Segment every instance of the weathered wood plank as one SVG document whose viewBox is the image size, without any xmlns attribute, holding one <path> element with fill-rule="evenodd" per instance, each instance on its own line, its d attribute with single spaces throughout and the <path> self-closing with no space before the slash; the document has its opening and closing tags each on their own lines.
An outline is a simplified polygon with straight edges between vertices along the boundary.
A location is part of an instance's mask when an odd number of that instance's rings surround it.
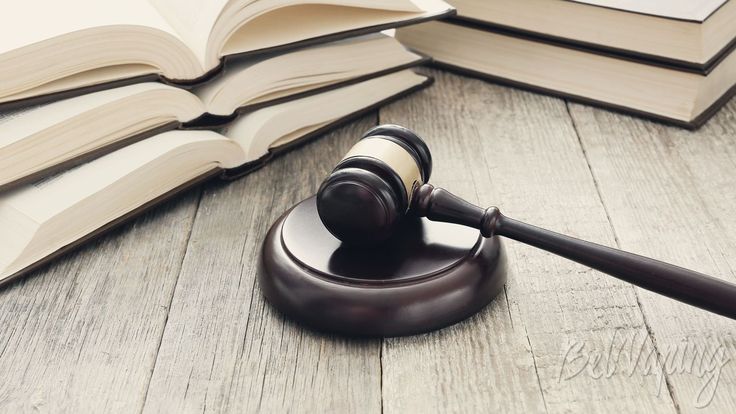
<svg viewBox="0 0 736 414">
<path fill-rule="evenodd" d="M 145 405 L 145 412 L 250 412 L 256 410 L 267 412 L 380 412 L 380 341 L 358 341 L 316 334 L 287 321 L 264 301 L 256 283 L 256 268 L 260 245 L 271 223 L 290 206 L 312 194 L 331 169 L 363 132 L 375 124 L 375 114 L 350 125 L 272 163 L 262 170 L 239 181 L 206 189 L 198 212 Z"/>
<path fill-rule="evenodd" d="M 198 188 L 164 205 L 105 237 L 57 261 L 50 266 L 0 291 L 0 412 L 138 412 L 142 408 L 175 284 L 181 265 L 200 193 Z"/>
<path fill-rule="evenodd" d="M 490 411 L 539 412 L 675 412 L 675 407 L 666 390 L 658 395 L 655 377 L 631 377 L 620 371 L 598 381 L 588 374 L 571 375 L 583 360 L 567 365 L 560 380 L 563 356 L 572 344 L 585 344 L 585 350 L 605 350 L 605 346 L 617 332 L 646 337 L 647 331 L 632 287 L 578 265 L 513 242 L 507 242 L 510 267 L 506 298 L 499 296 L 487 310 L 468 322 L 434 334 L 385 341 L 383 351 L 383 395 L 385 412 Z M 472 201 L 498 205 L 507 215 L 559 231 L 609 245 L 615 241 L 564 102 L 554 99 L 434 71 L 439 80 L 434 88 L 381 110 L 380 122 L 400 123 L 415 129 L 428 140 L 435 158 L 435 174 L 432 181 Z"/>
<path fill-rule="evenodd" d="M 736 102 L 732 102 L 700 130 L 690 132 L 579 105 L 570 105 L 570 109 L 621 248 L 653 257 L 736 282 L 736 217 L 733 213 L 736 195 Z M 670 377 L 672 392 L 682 412 L 736 412 L 736 366 L 732 360 L 736 355 L 734 321 L 710 314 L 637 288 L 637 294 L 663 359 L 671 359 L 666 369 L 674 372 Z M 719 361 L 724 363 L 714 397 L 710 402 L 711 387 L 699 396 L 710 374 L 700 379 L 698 370 L 712 363 L 718 366 Z M 680 355 L 686 364 L 694 362 L 693 369 L 680 370 L 672 360 Z M 720 349 L 725 352 L 722 358 L 711 358 Z M 697 358 L 704 350 L 707 354 L 702 362 Z M 701 405 L 708 405 L 705 410 L 697 409 Z"/>
<path fill-rule="evenodd" d="M 206 411 L 455 411 L 564 412 L 568 411 L 733 412 L 736 386 L 734 362 L 725 361 L 713 402 L 697 411 L 695 398 L 706 381 L 695 373 L 673 373 L 660 388 L 657 370 L 647 376 L 642 365 L 630 373 L 626 354 L 615 364 L 606 364 L 608 346 L 625 340 L 644 341 L 642 355 L 669 356 L 691 344 L 711 351 L 721 343 L 733 359 L 733 323 L 652 294 L 517 243 L 507 242 L 510 270 L 506 293 L 469 321 L 429 335 L 380 341 L 358 341 L 316 334 L 286 321 L 263 301 L 255 281 L 256 255 L 269 224 L 286 208 L 315 191 L 322 178 L 376 117 L 368 117 L 277 161 L 261 171 L 236 183 L 208 186 L 198 212 L 196 190 L 0 293 L 0 411 L 50 410 L 55 412 Z M 418 130 L 431 144 L 436 164 L 433 182 L 481 204 L 496 203 L 510 216 L 590 240 L 621 247 L 733 280 L 735 276 L 736 218 L 730 213 L 736 200 L 736 177 L 736 104 L 732 104 L 701 131 L 690 133 L 572 104 L 573 126 L 564 102 L 435 71 L 439 81 L 436 87 L 382 110 L 381 121 L 405 124 Z M 569 349 L 586 358 L 598 351 L 603 361 L 594 371 L 559 380 L 564 354 Z M 563 378 L 581 367 L 582 359 L 568 360 Z M 609 379 L 604 371 L 614 366 L 618 369 Z M 655 354 L 650 335 L 654 336 L 659 354 Z"/>
</svg>

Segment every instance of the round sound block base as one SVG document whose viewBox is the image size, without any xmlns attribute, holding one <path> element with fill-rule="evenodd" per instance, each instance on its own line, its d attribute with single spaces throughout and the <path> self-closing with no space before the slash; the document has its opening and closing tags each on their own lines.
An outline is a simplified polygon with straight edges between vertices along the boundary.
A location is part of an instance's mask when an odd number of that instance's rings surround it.
<svg viewBox="0 0 736 414">
<path fill-rule="evenodd" d="M 442 328 L 468 318 L 483 308 L 501 291 L 506 280 L 505 256 L 499 238 L 483 239 L 476 230 L 452 224 L 431 222 L 425 219 L 407 219 L 393 238 L 375 248 L 345 246 L 325 229 L 318 216 L 314 196 L 298 204 L 275 222 L 264 240 L 259 267 L 259 284 L 268 301 L 286 315 L 317 330 L 357 336 L 398 336 L 422 333 Z"/>
</svg>

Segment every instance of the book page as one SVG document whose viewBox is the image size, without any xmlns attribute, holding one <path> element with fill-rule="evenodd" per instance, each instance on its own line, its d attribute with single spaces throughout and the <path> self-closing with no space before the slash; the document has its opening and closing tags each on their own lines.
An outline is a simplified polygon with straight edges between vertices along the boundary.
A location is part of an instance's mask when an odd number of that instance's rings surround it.
<svg viewBox="0 0 736 414">
<path fill-rule="evenodd" d="M 287 9 L 298 6 L 306 10 L 315 9 L 308 14 L 299 15 L 300 23 L 315 25 L 323 28 L 316 34 L 341 32 L 345 30 L 345 26 L 352 28 L 364 27 L 364 19 L 353 22 L 349 20 L 333 28 L 320 12 L 323 6 L 330 6 L 345 9 L 357 9 L 357 13 L 368 13 L 368 19 L 378 11 L 392 11 L 394 16 L 398 13 L 421 13 L 428 10 L 424 7 L 436 8 L 437 4 L 445 4 L 437 0 L 252 0 L 149 0 L 179 33 L 185 42 L 208 67 L 216 65 L 218 58 L 227 53 L 222 51 L 223 44 L 242 26 L 247 27 L 250 20 L 282 9 Z M 300 33 L 291 33 L 296 30 L 291 22 L 275 19 L 270 31 L 262 36 L 271 36 L 274 32 L 280 35 L 271 43 L 278 44 L 287 44 L 305 37 Z M 263 23 L 250 32 L 260 32 Z"/>
<path fill-rule="evenodd" d="M 179 125 L 202 115 L 204 109 L 200 100 L 188 91 L 159 83 L 141 83 L 89 94 L 43 106 L 14 117 L 2 124 L 0 130 L 0 187 L 51 168 L 56 169 L 81 157 L 92 155 L 99 151 L 108 151 L 109 147 L 137 137 L 159 127 L 172 129 Z"/>
<path fill-rule="evenodd" d="M 264 58 L 244 59 L 234 59 L 227 61 L 221 76 L 193 91 L 205 104 L 209 113 L 216 115 L 230 115 L 240 107 L 269 101 L 333 85 L 363 76 L 371 76 L 378 72 L 420 61 L 422 57 L 409 51 L 394 38 L 383 34 L 374 34 L 354 37 Z"/>
<path fill-rule="evenodd" d="M 569 0 L 571 1 L 626 11 L 635 13 L 639 13 L 684 20 L 702 21 L 715 11 L 728 0 L 650 0 L 646 1 L 636 0 Z"/>
<path fill-rule="evenodd" d="M 145 0 L 150 2 L 178 33 L 180 37 L 194 52 L 201 62 L 206 62 L 208 40 L 212 31 L 223 10 L 230 0 Z M 239 3 L 246 5 L 256 0 L 243 0 Z"/>
<path fill-rule="evenodd" d="M 194 163 L 213 168 L 220 162 L 231 168 L 242 162 L 242 156 L 232 150 L 233 145 L 230 140 L 212 131 L 171 131 L 141 141 L 104 156 L 88 163 L 0 195 L 0 206 L 11 206 L 37 223 L 42 223 L 70 208 L 76 204 L 97 194 L 134 173 L 146 171 L 147 178 L 141 177 L 144 181 L 135 182 L 121 197 L 131 200 L 146 197 L 154 198 L 160 194 L 150 193 L 155 181 L 162 179 L 149 169 L 153 162 L 168 163 L 173 173 L 181 177 L 173 179 L 181 184 L 196 176 L 197 172 L 189 168 L 184 168 L 176 162 L 177 154 L 193 159 L 200 159 Z M 215 160 L 211 151 L 201 151 L 207 147 L 209 141 L 212 149 L 229 148 L 231 155 Z M 135 206 L 121 201 L 119 208 L 126 211 Z M 224 154 L 228 151 L 217 150 L 214 152 Z M 144 195 L 134 194 L 143 189 Z M 193 152 L 186 148 L 198 149 Z M 169 155 L 174 156 L 167 161 Z M 186 164 L 193 164 L 190 160 Z M 54 200 L 53 204 L 47 201 Z"/>
<path fill-rule="evenodd" d="M 91 28 L 118 25 L 138 25 L 160 30 L 179 38 L 178 33 L 147 0 L 70 0 L 58 1 L 36 0 L 24 0 L 7 3 L 0 14 L 0 54 L 60 36 Z"/>
<path fill-rule="evenodd" d="M 0 155 L 2 149 L 28 137 L 35 133 L 62 123 L 86 112 L 121 99 L 148 91 L 157 90 L 177 90 L 173 87 L 156 82 L 147 82 L 93 93 L 32 108 L 0 115 L 0 122 L 2 129 L 0 136 Z"/>
<path fill-rule="evenodd" d="M 243 25 L 245 16 L 231 17 L 229 21 L 219 24 L 210 42 L 212 48 L 216 48 L 219 57 L 264 49 L 358 29 L 390 24 L 439 14 L 452 9 L 448 4 L 438 0 L 409 0 L 389 2 L 384 1 L 368 2 L 364 0 L 331 0 L 313 1 L 306 4 L 302 2 L 281 0 L 272 0 L 268 3 L 258 3 L 250 7 L 248 13 L 256 13 Z M 283 6 L 267 8 L 267 5 L 279 1 Z"/>
<path fill-rule="evenodd" d="M 298 131 L 308 132 L 352 114 L 360 110 L 425 82 L 427 78 L 410 70 L 402 71 L 341 88 L 258 110 L 240 117 L 222 131 L 222 134 L 230 138 L 239 144 L 250 160 L 255 160 L 266 154 L 276 143 L 283 145 L 299 137 Z"/>
<path fill-rule="evenodd" d="M 212 131 L 171 131 L 137 143 L 54 177 L 0 195 L 0 225 L 14 232 L 8 241 L 0 243 L 0 280 L 19 271 L 133 211 L 195 179 L 216 172 L 220 167 L 229 168 L 242 164 L 243 154 L 234 142 Z"/>
<path fill-rule="evenodd" d="M 151 74 L 151 67 L 146 65 L 138 64 L 126 64 L 120 65 L 101 67 L 66 76 L 14 94 L 6 95 L 0 95 L 0 103 L 4 102 L 8 102 L 60 92 L 72 91 L 76 89 L 110 82 L 139 77 Z"/>
</svg>

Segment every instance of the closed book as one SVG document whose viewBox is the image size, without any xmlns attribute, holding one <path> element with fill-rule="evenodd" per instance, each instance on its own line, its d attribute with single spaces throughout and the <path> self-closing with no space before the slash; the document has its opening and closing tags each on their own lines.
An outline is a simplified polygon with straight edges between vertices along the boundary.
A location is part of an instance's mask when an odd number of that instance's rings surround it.
<svg viewBox="0 0 736 414">
<path fill-rule="evenodd" d="M 621 0 L 454 0 L 453 4 L 459 9 L 457 19 L 553 40 L 606 53 L 615 54 L 640 60 L 648 60 L 684 70 L 707 73 L 736 45 L 736 0 L 651 0 L 643 1 Z"/>
<path fill-rule="evenodd" d="M 481 26 L 453 20 L 440 22 L 431 22 L 398 30 L 397 38 L 404 44 L 432 57 L 436 65 L 466 74 L 535 91 L 644 117 L 691 129 L 698 128 L 736 93 L 736 53 L 730 52 L 707 73 L 686 70 L 647 60 L 641 60 L 603 53 L 598 50 L 581 47 L 489 26 Z"/>
</svg>

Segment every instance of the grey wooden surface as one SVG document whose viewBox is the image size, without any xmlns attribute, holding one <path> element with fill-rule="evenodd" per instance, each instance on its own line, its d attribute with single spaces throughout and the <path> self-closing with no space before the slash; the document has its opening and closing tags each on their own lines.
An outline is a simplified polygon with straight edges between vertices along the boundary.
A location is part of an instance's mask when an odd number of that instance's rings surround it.
<svg viewBox="0 0 736 414">
<path fill-rule="evenodd" d="M 510 278 L 505 290 L 486 309 L 468 321 L 434 333 L 406 338 L 358 340 L 313 333 L 286 320 L 263 300 L 256 279 L 256 256 L 268 226 L 282 211 L 314 192 L 325 174 L 366 129 L 378 122 L 400 123 L 415 129 L 429 141 L 435 160 L 434 182 L 476 203 L 498 205 L 507 215 L 559 231 L 643 254 L 736 281 L 736 102 L 732 102 L 701 130 L 695 133 L 433 70 L 438 84 L 336 131 L 237 182 L 209 184 L 184 195 L 0 292 L 0 412 L 363 412 L 374 413 L 435 412 L 736 412 L 735 322 L 672 301 L 515 242 L 507 242 Z"/>
</svg>

